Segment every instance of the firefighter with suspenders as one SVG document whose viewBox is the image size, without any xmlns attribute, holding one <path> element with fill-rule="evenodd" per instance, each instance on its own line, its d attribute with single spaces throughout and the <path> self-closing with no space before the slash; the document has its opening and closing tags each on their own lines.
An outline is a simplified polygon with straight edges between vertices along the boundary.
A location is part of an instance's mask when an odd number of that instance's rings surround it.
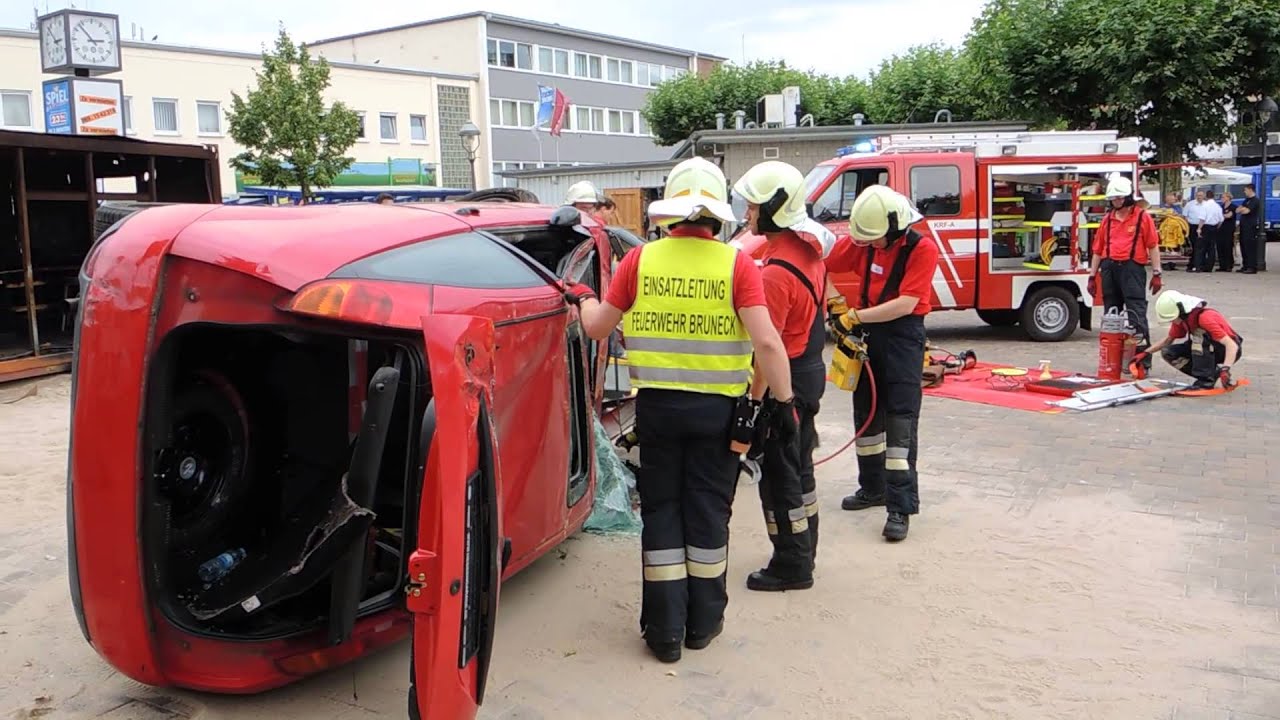
<svg viewBox="0 0 1280 720">
<path fill-rule="evenodd" d="M 632 385 L 637 388 L 636 419 L 641 465 L 637 480 L 643 524 L 642 538 L 643 591 L 640 624 L 649 649 L 662 663 L 679 661 L 682 643 L 691 650 L 705 648 L 721 632 L 728 599 L 726 581 L 730 514 L 739 472 L 739 455 L 730 448 L 735 426 L 751 426 L 755 414 L 747 394 L 754 350 L 759 368 L 777 398 L 776 430 L 785 436 L 798 433 L 788 362 L 782 341 L 770 320 L 760 273 L 749 256 L 715 238 L 724 222 L 734 222 L 725 177 L 718 167 L 700 157 L 679 163 L 668 176 L 663 199 L 649 204 L 649 216 L 667 230 L 667 236 L 631 250 L 621 261 L 604 302 L 598 302 L 589 288 L 576 284 L 566 289 L 566 300 L 579 305 L 585 333 L 597 340 L 607 337 L 625 317 L 624 333 Z"/>
<path fill-rule="evenodd" d="M 940 251 L 932 235 L 919 233 L 911 226 L 923 219 L 908 198 L 883 185 L 870 185 L 859 194 L 851 208 L 849 237 L 841 237 L 825 262 L 829 273 L 858 272 L 862 285 L 852 308 L 828 281 L 827 307 L 833 333 L 862 334 L 874 383 L 874 403 L 870 378 L 865 376 L 856 386 L 853 399 L 855 427 L 862 428 L 870 416 L 870 423 L 855 444 L 859 473 L 859 491 L 843 499 L 842 509 L 854 511 L 885 505 L 888 517 L 882 533 L 887 541 L 896 542 L 907 538 L 910 515 L 918 513 L 919 499 L 916 467 L 919 417 L 922 399 L 921 374 L 925 351 L 924 317 L 931 309 L 932 282 Z"/>
<path fill-rule="evenodd" d="M 806 211 L 804 175 L 795 167 L 781 161 L 767 161 L 750 168 L 734 185 L 734 192 L 747 202 L 746 220 L 751 232 L 765 235 L 767 246 L 762 274 L 770 316 L 787 349 L 801 430 L 796 438 L 779 437 L 763 419 L 751 454 L 761 456 L 761 478 L 758 487 L 773 554 L 767 566 L 748 575 L 747 588 L 763 592 L 812 588 L 818 529 L 818 510 L 813 461 L 817 438 L 815 420 L 826 383 L 826 370 L 823 357 L 826 337 L 823 295 L 827 276 L 823 261 L 836 240 L 828 229 L 810 219 Z M 763 400 L 761 418 L 771 417 L 773 397 L 759 373 L 750 393 L 755 401 Z"/>
</svg>

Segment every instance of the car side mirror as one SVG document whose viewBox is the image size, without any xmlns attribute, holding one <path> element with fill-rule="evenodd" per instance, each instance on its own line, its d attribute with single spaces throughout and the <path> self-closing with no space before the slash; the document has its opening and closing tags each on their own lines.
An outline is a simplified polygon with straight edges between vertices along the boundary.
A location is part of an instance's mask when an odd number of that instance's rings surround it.
<svg viewBox="0 0 1280 720">
<path fill-rule="evenodd" d="M 549 224 L 554 227 L 572 228 L 581 224 L 581 213 L 577 208 L 570 206 L 562 206 L 554 211 L 550 219 Z"/>
</svg>

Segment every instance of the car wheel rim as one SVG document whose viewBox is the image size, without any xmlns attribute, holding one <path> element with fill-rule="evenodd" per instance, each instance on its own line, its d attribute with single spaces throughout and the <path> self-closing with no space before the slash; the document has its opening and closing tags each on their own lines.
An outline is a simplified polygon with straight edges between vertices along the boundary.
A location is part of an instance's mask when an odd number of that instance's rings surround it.
<svg viewBox="0 0 1280 720">
<path fill-rule="evenodd" d="M 1052 298 L 1039 303 L 1035 310 L 1034 317 L 1037 327 L 1047 333 L 1054 333 L 1062 330 L 1067 325 L 1069 317 L 1069 311 L 1065 303 L 1060 299 Z"/>
<path fill-rule="evenodd" d="M 197 411 L 180 417 L 173 428 L 174 443 L 162 452 L 168 459 L 163 468 L 165 494 L 172 503 L 172 521 L 175 526 L 184 526 L 204 512 L 215 502 L 226 482 L 226 474 L 233 453 L 231 432 L 214 414 Z"/>
</svg>

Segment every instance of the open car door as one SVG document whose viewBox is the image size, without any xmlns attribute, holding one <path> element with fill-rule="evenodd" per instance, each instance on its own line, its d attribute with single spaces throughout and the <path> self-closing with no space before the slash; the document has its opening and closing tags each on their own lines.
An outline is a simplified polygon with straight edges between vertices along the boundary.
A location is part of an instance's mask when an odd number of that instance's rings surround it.
<svg viewBox="0 0 1280 720">
<path fill-rule="evenodd" d="M 492 421 L 494 328 L 490 319 L 467 315 L 430 315 L 423 320 L 432 397 L 424 413 L 420 449 L 424 456 L 416 541 L 409 558 L 406 606 L 413 616 L 409 698 L 409 716 L 415 720 L 449 720 L 474 718 L 483 699 L 492 650 L 501 572 L 500 475 Z"/>
</svg>

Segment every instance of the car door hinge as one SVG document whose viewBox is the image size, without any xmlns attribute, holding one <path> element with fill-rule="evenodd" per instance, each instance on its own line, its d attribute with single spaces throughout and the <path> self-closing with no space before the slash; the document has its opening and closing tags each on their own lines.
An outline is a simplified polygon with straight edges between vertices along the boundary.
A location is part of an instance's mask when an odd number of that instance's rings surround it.
<svg viewBox="0 0 1280 720">
<path fill-rule="evenodd" d="M 410 554 L 408 565 L 408 575 L 404 587 L 406 598 L 406 609 L 413 613 L 432 614 L 438 611 L 439 592 L 432 592 L 440 582 L 439 575 L 439 558 L 435 553 L 424 551 L 416 551 Z"/>
</svg>

